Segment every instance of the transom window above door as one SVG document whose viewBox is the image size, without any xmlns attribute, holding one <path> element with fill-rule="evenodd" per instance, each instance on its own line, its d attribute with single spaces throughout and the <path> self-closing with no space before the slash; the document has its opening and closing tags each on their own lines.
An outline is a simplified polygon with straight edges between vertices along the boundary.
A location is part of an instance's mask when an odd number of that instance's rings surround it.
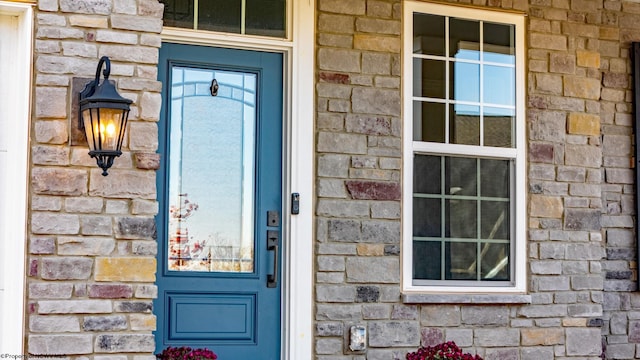
<svg viewBox="0 0 640 360">
<path fill-rule="evenodd" d="M 160 0 L 164 5 L 163 26 L 248 35 L 264 36 L 278 38 L 286 38 L 287 7 L 286 0 Z"/>
</svg>

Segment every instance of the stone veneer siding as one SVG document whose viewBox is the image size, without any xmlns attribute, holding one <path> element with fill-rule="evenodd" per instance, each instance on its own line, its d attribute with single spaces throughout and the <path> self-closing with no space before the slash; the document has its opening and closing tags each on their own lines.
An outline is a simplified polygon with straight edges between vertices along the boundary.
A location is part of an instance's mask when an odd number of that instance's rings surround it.
<svg viewBox="0 0 640 360">
<path fill-rule="evenodd" d="M 34 82 L 31 136 L 28 259 L 27 278 L 26 351 L 31 354 L 94 355 L 94 359 L 127 359 L 126 352 L 134 359 L 153 359 L 155 316 L 152 312 L 152 300 L 157 294 L 155 279 L 156 266 L 155 215 L 157 211 L 155 172 L 160 159 L 155 153 L 158 142 L 157 125 L 161 100 L 161 85 L 157 80 L 158 49 L 161 43 L 162 5 L 155 0 L 40 0 L 35 11 Z M 70 146 L 70 105 L 72 97 L 71 85 L 74 77 L 94 78 L 99 57 L 107 55 L 111 60 L 111 79 L 116 81 L 119 92 L 134 101 L 123 155 L 116 160 L 107 177 L 103 177 L 94 160 L 88 157 L 88 145 Z"/>
<path fill-rule="evenodd" d="M 315 358 L 319 360 L 362 360 L 403 359 L 407 351 L 449 340 L 488 359 L 546 360 L 551 359 L 630 359 L 640 356 L 640 296 L 633 292 L 636 288 L 632 153 L 632 105 L 630 41 L 640 41 L 640 3 L 631 1 L 593 0 L 478 0 L 458 2 L 498 10 L 515 10 L 527 13 L 526 40 L 527 67 L 528 208 L 528 285 L 531 304 L 463 304 L 468 298 L 441 297 L 439 304 L 402 303 L 400 283 L 400 249 L 401 126 L 411 126 L 411 119 L 401 118 L 401 0 L 317 0 L 317 116 L 316 120 L 317 156 Z M 362 354 L 347 349 L 350 325 L 365 325 L 368 330 L 368 350 Z"/>
<path fill-rule="evenodd" d="M 529 286 L 532 303 L 523 305 L 405 304 L 400 298 L 401 66 L 401 2 L 396 0 L 317 0 L 317 208 L 315 322 L 314 358 L 321 360 L 399 359 L 419 345 L 450 340 L 489 359 L 599 359 L 604 347 L 608 358 L 630 359 L 640 355 L 640 298 L 636 291 L 632 156 L 632 98 L 629 53 L 630 41 L 640 40 L 640 4 L 629 1 L 593 0 L 476 0 L 473 5 L 527 12 L 528 67 L 527 112 L 529 175 Z M 26 350 L 33 354 L 58 354 L 116 358 L 152 359 L 155 322 L 151 302 L 157 294 L 155 284 L 155 178 L 158 117 L 161 85 L 157 81 L 157 49 L 160 45 L 161 9 L 156 0 L 39 0 L 36 12 L 33 108 L 31 139 L 30 224 L 28 241 Z M 112 77 L 123 95 L 134 100 L 126 150 L 105 179 L 84 146 L 68 146 L 72 77 L 93 77 L 100 55 L 112 57 Z M 354 324 L 367 326 L 369 336 L 366 354 L 348 351 L 348 327 Z"/>
</svg>

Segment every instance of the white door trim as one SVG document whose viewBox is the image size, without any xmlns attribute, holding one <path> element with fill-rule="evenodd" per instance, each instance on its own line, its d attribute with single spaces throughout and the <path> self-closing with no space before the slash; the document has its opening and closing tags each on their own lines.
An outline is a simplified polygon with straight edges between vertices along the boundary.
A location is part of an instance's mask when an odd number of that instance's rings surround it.
<svg viewBox="0 0 640 360">
<path fill-rule="evenodd" d="M 26 242 L 27 197 L 28 169 L 30 109 L 33 13 L 31 4 L 0 1 L 0 46 L 5 50 L 10 47 L 10 60 L 0 55 L 0 86 L 11 86 L 4 96 L 0 96 L 0 120 L 0 131 L 10 135 L 5 138 L 6 146 L 0 145 L 0 151 L 5 152 L 4 169 L 0 169 L 0 176 L 5 176 L 0 185 L 0 241 L 4 247 L 0 253 L 3 278 L 0 287 L 0 353 L 15 355 L 23 354 L 24 332 L 24 325 Z"/>
<path fill-rule="evenodd" d="M 282 360 L 304 360 L 313 358 L 313 234 L 314 135 L 314 63 L 315 0 L 288 0 L 293 3 L 291 25 L 291 40 L 282 40 L 240 36 L 229 34 L 217 34 L 172 28 L 165 28 L 162 33 L 162 41 L 201 45 L 254 49 L 283 52 L 286 56 L 285 83 L 288 84 L 285 94 L 286 134 L 285 139 L 285 161 L 287 171 L 285 175 L 284 202 L 284 214 L 290 214 L 289 195 L 294 192 L 300 194 L 300 211 L 298 215 L 284 216 L 288 230 L 285 237 L 283 311 L 283 331 Z"/>
</svg>

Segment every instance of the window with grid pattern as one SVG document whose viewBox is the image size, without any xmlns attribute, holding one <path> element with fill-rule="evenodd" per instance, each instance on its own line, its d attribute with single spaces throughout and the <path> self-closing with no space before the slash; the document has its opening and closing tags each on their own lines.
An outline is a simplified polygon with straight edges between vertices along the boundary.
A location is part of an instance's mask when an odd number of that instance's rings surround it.
<svg viewBox="0 0 640 360">
<path fill-rule="evenodd" d="M 419 2 L 405 2 L 404 73 L 405 127 L 403 231 L 404 235 L 403 270 L 404 287 L 405 291 L 437 289 L 456 292 L 471 291 L 524 291 L 525 268 L 525 238 L 524 69 L 523 15 Z"/>
</svg>

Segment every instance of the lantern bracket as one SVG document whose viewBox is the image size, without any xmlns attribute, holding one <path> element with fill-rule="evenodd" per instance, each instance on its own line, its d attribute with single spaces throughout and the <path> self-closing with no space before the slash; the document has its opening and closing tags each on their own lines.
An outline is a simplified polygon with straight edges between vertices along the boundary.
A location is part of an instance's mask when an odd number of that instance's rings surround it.
<svg viewBox="0 0 640 360">
<path fill-rule="evenodd" d="M 96 70 L 95 79 L 89 82 L 85 85 L 84 89 L 79 92 L 79 100 L 81 100 L 94 95 L 95 92 L 99 84 L 100 76 L 100 71 L 103 65 L 106 67 L 103 72 L 104 82 L 109 81 L 108 79 L 110 75 L 111 66 L 109 58 L 107 56 L 103 56 L 99 61 L 98 65 Z M 79 129 L 84 131 L 84 123 L 82 117 L 82 111 L 79 107 L 78 122 Z"/>
<path fill-rule="evenodd" d="M 109 57 L 103 56 L 99 60 L 94 80 L 89 82 L 78 95 L 79 103 L 78 129 L 84 130 L 89 147 L 89 155 L 96 160 L 99 167 L 103 169 L 103 176 L 109 175 L 106 170 L 112 166 L 114 158 L 122 154 L 121 150 L 124 139 L 130 107 L 132 101 L 121 96 L 118 92 L 113 82 L 109 81 L 111 67 Z M 100 83 L 100 75 L 101 71 L 105 78 Z"/>
</svg>

